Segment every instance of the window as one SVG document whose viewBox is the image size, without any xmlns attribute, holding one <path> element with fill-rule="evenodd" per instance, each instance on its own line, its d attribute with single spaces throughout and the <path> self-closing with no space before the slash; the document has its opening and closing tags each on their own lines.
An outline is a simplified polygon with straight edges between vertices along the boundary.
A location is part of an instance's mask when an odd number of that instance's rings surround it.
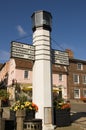
<svg viewBox="0 0 86 130">
<path fill-rule="evenodd" d="M 62 81 L 62 74 L 59 74 L 59 81 Z"/>
<path fill-rule="evenodd" d="M 84 84 L 86 84 L 86 75 L 83 75 L 82 79 Z"/>
<path fill-rule="evenodd" d="M 86 97 L 86 90 L 83 90 L 83 97 Z"/>
<path fill-rule="evenodd" d="M 83 70 L 83 65 L 80 63 L 77 64 L 77 69 L 79 70 Z"/>
<path fill-rule="evenodd" d="M 74 89 L 74 98 L 80 98 L 80 89 L 76 88 L 78 89 Z"/>
<path fill-rule="evenodd" d="M 74 73 L 73 78 L 74 83 L 78 83 L 79 85 L 79 75 L 75 74 Z"/>
<path fill-rule="evenodd" d="M 25 70 L 24 73 L 24 78 L 28 78 L 28 70 Z"/>
</svg>

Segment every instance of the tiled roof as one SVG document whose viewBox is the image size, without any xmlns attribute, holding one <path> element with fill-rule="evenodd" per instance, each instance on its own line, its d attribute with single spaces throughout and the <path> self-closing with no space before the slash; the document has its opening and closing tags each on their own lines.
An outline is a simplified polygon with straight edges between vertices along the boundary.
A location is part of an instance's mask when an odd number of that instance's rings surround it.
<svg viewBox="0 0 86 130">
<path fill-rule="evenodd" d="M 33 61 L 23 59 L 15 58 L 16 68 L 21 69 L 31 69 L 32 70 L 33 65 Z M 53 74 L 54 73 L 60 73 L 58 72 L 63 73 L 67 73 L 67 71 L 66 67 L 65 67 L 61 65 L 57 65 L 53 64 L 52 67 Z"/>
<path fill-rule="evenodd" d="M 78 62 L 86 64 L 86 60 L 82 60 L 73 58 L 69 58 L 69 62 L 71 62 L 80 63 Z"/>
<path fill-rule="evenodd" d="M 15 58 L 16 68 L 21 69 L 32 69 L 33 63 L 34 62 L 29 60 L 23 59 Z"/>
<path fill-rule="evenodd" d="M 53 74 L 54 73 L 67 73 L 67 71 L 66 67 L 65 67 L 62 65 L 57 65 L 53 64 L 52 67 Z"/>
</svg>

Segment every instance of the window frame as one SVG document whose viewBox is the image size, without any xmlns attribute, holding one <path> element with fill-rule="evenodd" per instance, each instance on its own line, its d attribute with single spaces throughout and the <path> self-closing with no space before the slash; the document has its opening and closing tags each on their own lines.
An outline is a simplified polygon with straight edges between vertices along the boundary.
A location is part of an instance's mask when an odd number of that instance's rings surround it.
<svg viewBox="0 0 86 130">
<path fill-rule="evenodd" d="M 86 99 L 86 95 L 84 93 L 86 90 L 86 89 L 83 89 L 83 97 L 85 97 Z"/>
<path fill-rule="evenodd" d="M 77 70 L 83 70 L 83 64 L 81 63 L 77 63 Z"/>
<path fill-rule="evenodd" d="M 28 79 L 29 73 L 29 71 L 28 70 L 24 70 L 24 79 Z"/>
<path fill-rule="evenodd" d="M 79 88 L 75 88 L 74 91 L 74 99 L 79 99 L 80 97 L 80 89 Z M 75 91 L 78 91 L 78 96 L 76 96 L 77 92 L 76 94 Z"/>
<path fill-rule="evenodd" d="M 63 75 L 61 74 L 59 74 L 59 81 L 63 81 Z"/>
<path fill-rule="evenodd" d="M 77 74 L 73 74 L 73 81 L 75 84 L 79 84 L 79 75 Z M 78 77 L 75 77 L 76 76 Z M 75 79 L 76 78 L 78 79 Z"/>
<path fill-rule="evenodd" d="M 82 79 L 83 84 L 86 84 L 86 75 L 84 75 L 83 74 Z"/>
</svg>

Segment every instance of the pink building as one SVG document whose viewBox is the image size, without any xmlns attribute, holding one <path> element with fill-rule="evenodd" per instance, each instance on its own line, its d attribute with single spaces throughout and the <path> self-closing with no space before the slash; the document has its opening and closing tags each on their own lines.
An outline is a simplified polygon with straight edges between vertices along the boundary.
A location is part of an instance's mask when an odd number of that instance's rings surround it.
<svg viewBox="0 0 86 130">
<path fill-rule="evenodd" d="M 62 91 L 62 97 L 66 99 L 67 99 L 67 66 L 59 65 L 54 65 L 53 63 L 52 68 L 52 75 L 53 83 L 53 87 L 59 90 L 60 88 Z"/>
<path fill-rule="evenodd" d="M 32 73 L 33 65 L 33 61 L 29 60 L 22 59 L 16 58 L 13 59 L 12 57 L 9 61 L 4 64 L 0 71 L 0 82 L 5 80 L 6 83 L 5 83 L 8 88 L 14 84 L 18 83 L 22 86 L 20 87 L 28 86 L 26 87 L 30 86 L 31 88 L 32 84 L 32 79 L 33 75 L 32 77 L 33 71 Z M 63 90 L 62 91 L 62 97 L 66 99 L 67 99 L 67 66 L 59 65 L 52 64 L 52 76 L 53 90 L 59 92 L 59 89 Z"/>
</svg>

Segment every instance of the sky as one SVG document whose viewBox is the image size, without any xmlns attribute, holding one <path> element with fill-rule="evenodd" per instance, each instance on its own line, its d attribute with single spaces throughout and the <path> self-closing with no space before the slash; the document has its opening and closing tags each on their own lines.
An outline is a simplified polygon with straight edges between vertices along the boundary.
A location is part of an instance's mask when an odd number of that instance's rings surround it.
<svg viewBox="0 0 86 130">
<path fill-rule="evenodd" d="M 86 0 L 0 0 L 0 63 L 4 63 L 8 61 L 10 58 L 11 46 L 11 42 L 14 41 L 25 43 L 32 44 L 32 34 L 33 36 L 32 27 L 32 23 L 31 16 L 35 11 L 44 10 L 50 12 L 52 16 L 52 24 L 51 41 L 52 49 L 59 50 L 71 49 L 74 53 L 74 58 L 82 60 L 86 60 Z"/>
</svg>

